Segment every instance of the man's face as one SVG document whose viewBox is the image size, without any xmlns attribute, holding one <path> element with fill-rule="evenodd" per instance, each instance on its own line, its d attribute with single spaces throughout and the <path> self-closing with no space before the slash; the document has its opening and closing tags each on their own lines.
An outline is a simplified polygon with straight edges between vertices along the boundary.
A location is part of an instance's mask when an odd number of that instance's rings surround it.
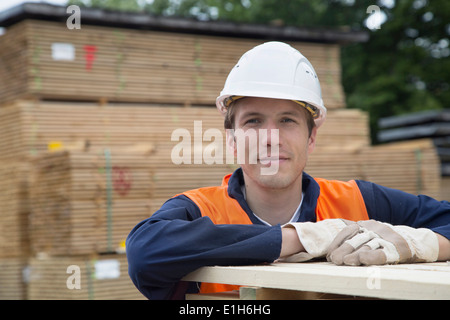
<svg viewBox="0 0 450 320">
<path fill-rule="evenodd" d="M 235 132 L 241 131 L 246 132 L 256 131 L 257 143 L 245 143 L 246 159 L 245 163 L 240 163 L 246 178 L 251 180 L 262 187 L 275 189 L 286 188 L 301 179 L 303 169 L 305 168 L 308 156 L 314 150 L 317 128 L 313 129 L 310 137 L 307 125 L 307 111 L 293 101 L 288 100 L 246 97 L 235 102 Z M 248 155 L 257 154 L 256 162 L 250 162 Z M 235 156 L 237 153 L 236 142 L 234 146 Z M 266 134 L 259 134 L 265 130 Z M 231 143 L 232 139 L 226 139 Z M 271 168 L 277 170 L 267 170 Z"/>
</svg>

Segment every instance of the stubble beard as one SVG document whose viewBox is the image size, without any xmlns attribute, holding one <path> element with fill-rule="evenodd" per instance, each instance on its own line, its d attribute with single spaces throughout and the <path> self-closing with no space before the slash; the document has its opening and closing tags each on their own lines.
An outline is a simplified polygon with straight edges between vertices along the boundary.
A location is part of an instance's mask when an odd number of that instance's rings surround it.
<svg viewBox="0 0 450 320">
<path fill-rule="evenodd" d="M 289 188 L 292 184 L 297 182 L 299 178 L 301 179 L 302 174 L 304 166 L 300 166 L 295 168 L 280 168 L 275 174 L 271 175 L 265 175 L 261 174 L 261 169 L 259 165 L 252 165 L 251 168 L 245 166 L 242 168 L 245 175 L 249 178 L 255 183 L 261 187 L 268 189 L 279 190 Z"/>
</svg>

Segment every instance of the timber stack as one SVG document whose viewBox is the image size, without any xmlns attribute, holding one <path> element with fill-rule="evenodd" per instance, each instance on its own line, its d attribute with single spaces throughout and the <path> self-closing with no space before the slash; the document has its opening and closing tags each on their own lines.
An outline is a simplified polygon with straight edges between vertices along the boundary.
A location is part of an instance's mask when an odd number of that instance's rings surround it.
<svg viewBox="0 0 450 320">
<path fill-rule="evenodd" d="M 381 118 L 378 123 L 380 130 L 377 137 L 379 142 L 392 144 L 393 142 L 414 141 L 424 139 L 428 139 L 433 142 L 438 154 L 440 160 L 441 174 L 441 198 L 446 200 L 450 199 L 450 109 L 442 110 L 431 110 L 412 113 L 405 115 L 394 116 Z"/>
<path fill-rule="evenodd" d="M 0 188 L 0 224 L 3 249 L 0 254 L 0 299 L 143 299 L 128 277 L 124 240 L 132 227 L 152 214 L 165 200 L 188 189 L 220 184 L 224 175 L 232 172 L 239 164 L 226 162 L 226 144 L 223 120 L 213 105 L 229 71 L 245 51 L 267 40 L 282 40 L 297 48 L 312 62 L 321 81 L 324 101 L 329 111 L 327 120 L 319 131 L 317 148 L 311 157 L 306 171 L 315 176 L 334 179 L 366 179 L 414 193 L 424 193 L 437 197 L 439 190 L 439 161 L 432 145 L 425 141 L 413 145 L 401 143 L 384 147 L 371 147 L 369 138 L 367 113 L 346 108 L 340 76 L 340 47 L 346 43 L 367 40 L 366 33 L 280 27 L 240 25 L 229 23 L 156 18 L 147 15 L 83 9 L 82 29 L 68 30 L 66 7 L 28 3 L 0 14 L 0 26 L 7 27 L 0 39 L 0 175 L 3 182 Z M 209 155 L 214 161 L 207 161 L 204 155 Z"/>
</svg>

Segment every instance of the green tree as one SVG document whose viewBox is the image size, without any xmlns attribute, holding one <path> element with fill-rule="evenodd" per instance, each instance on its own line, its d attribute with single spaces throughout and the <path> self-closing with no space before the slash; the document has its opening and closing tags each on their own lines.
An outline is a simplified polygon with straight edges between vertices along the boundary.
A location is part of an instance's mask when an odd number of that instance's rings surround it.
<svg viewBox="0 0 450 320">
<path fill-rule="evenodd" d="M 134 12 L 143 10 L 142 5 L 140 5 L 139 0 L 125 0 L 127 1 L 119 0 L 69 0 L 68 5 L 77 5 L 83 7 L 102 8 L 100 9 L 114 10 Z"/>
<path fill-rule="evenodd" d="M 360 108 L 369 112 L 372 140 L 376 144 L 377 123 L 379 118 L 389 116 L 424 110 L 445 108 L 449 106 L 450 98 L 449 86 L 450 82 L 449 40 L 450 2 L 436 0 L 432 2 L 413 0 L 396 1 L 395 6 L 386 11 L 387 21 L 377 30 L 371 33 L 370 41 L 360 44 L 355 44 L 344 47 L 342 51 L 343 82 L 347 98 L 347 105 L 351 108 Z"/>
</svg>

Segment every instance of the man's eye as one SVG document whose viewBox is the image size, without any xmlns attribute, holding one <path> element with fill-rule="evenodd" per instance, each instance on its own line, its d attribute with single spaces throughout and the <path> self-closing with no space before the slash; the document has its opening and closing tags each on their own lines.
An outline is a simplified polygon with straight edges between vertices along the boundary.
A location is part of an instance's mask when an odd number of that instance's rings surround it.
<svg viewBox="0 0 450 320">
<path fill-rule="evenodd" d="M 289 122 L 295 123 L 297 122 L 293 119 L 289 118 L 285 118 L 281 120 L 281 122 L 286 123 L 291 123 Z"/>
<path fill-rule="evenodd" d="M 254 118 L 252 119 L 248 119 L 246 122 L 245 120 L 245 124 L 254 124 L 259 123 L 259 119 Z"/>
</svg>

